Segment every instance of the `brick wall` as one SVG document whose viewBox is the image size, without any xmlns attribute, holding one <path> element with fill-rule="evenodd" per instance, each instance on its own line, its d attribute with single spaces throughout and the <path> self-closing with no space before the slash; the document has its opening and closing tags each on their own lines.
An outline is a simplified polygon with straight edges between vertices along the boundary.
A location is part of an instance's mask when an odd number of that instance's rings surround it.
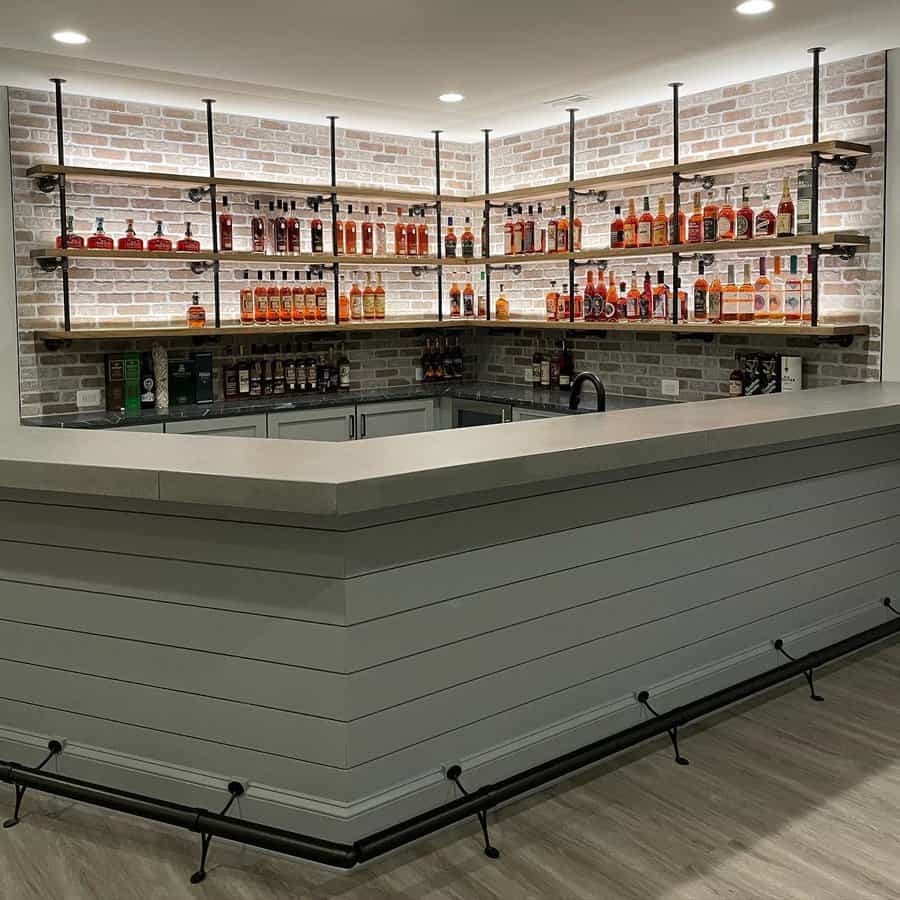
<svg viewBox="0 0 900 900">
<path fill-rule="evenodd" d="M 821 301 L 822 315 L 874 325 L 872 336 L 845 350 L 814 345 L 807 339 L 756 339 L 752 346 L 769 349 L 800 348 L 807 359 L 810 385 L 878 377 L 880 343 L 884 112 L 884 54 L 874 54 L 824 66 L 822 137 L 871 142 L 876 152 L 849 175 L 827 168 L 822 175 L 823 228 L 841 227 L 864 231 L 873 238 L 872 250 L 849 264 L 824 258 Z M 73 410 L 77 388 L 95 386 L 101 376 L 97 346 L 55 355 L 33 345 L 31 330 L 61 324 L 59 274 L 42 274 L 29 260 L 29 250 L 51 243 L 57 231 L 55 195 L 42 195 L 23 173 L 29 165 L 55 159 L 53 108 L 46 91 L 10 90 L 10 118 L 14 185 L 22 415 Z M 203 174 L 206 169 L 205 119 L 202 112 L 71 95 L 66 98 L 65 138 L 68 163 Z M 807 140 L 810 133 L 810 75 L 806 70 L 682 98 L 682 159 L 688 160 L 761 145 L 774 146 Z M 182 318 L 193 290 L 212 309 L 211 276 L 192 276 L 180 262 L 79 262 L 72 267 L 73 322 L 130 324 Z M 680 377 L 683 397 L 717 394 L 733 364 L 735 342 L 749 346 L 749 338 L 720 336 L 711 345 L 617 334 L 614 339 L 578 338 L 576 348 L 587 366 L 605 372 L 614 384 L 656 397 L 660 377 Z M 216 116 L 217 169 L 219 174 L 326 183 L 328 179 L 328 131 L 322 126 L 220 114 Z M 106 215 L 107 231 L 117 238 L 129 216 L 145 238 L 161 218 L 170 237 L 178 238 L 188 218 L 204 246 L 209 246 L 209 206 L 191 203 L 182 190 L 133 184 L 75 183 L 69 185 L 69 204 L 78 234 L 88 234 L 97 213 Z M 661 103 L 590 118 L 578 123 L 576 177 L 669 161 L 671 157 L 671 105 Z M 405 189 L 433 190 L 433 140 L 338 129 L 338 180 Z M 492 189 L 560 180 L 568 174 L 568 131 L 563 125 L 492 140 Z M 540 315 L 549 279 L 564 280 L 565 265 L 527 266 L 521 275 L 502 278 L 514 315 Z M 473 193 L 483 185 L 482 146 L 442 142 L 442 178 L 446 192 Z M 407 270 L 385 269 L 390 315 L 431 314 L 434 310 L 434 277 L 412 279 Z M 518 377 L 522 339 L 481 331 L 477 340 L 480 375 L 501 380 Z M 607 246 L 611 206 L 627 198 L 611 194 L 606 204 L 588 203 L 580 207 L 585 246 Z M 758 206 L 765 183 L 776 194 L 783 170 L 777 169 L 717 177 L 716 196 L 725 184 L 750 184 L 753 204 Z M 269 196 L 232 194 L 237 249 L 245 249 L 252 200 Z M 222 267 L 222 310 L 224 319 L 236 318 L 239 268 Z M 365 346 L 385 353 L 389 341 L 401 347 L 408 339 L 400 335 L 360 342 L 360 372 L 371 372 Z M 629 188 L 628 196 L 665 194 L 670 205 L 669 187 L 662 184 Z M 619 266 L 618 276 L 659 266 L 659 257 Z M 502 211 L 493 216 L 493 252 L 502 252 Z M 684 280 L 693 280 L 693 267 L 685 266 Z M 461 218 L 465 210 L 448 208 L 446 213 Z M 730 261 L 717 256 L 717 271 Z"/>
</svg>

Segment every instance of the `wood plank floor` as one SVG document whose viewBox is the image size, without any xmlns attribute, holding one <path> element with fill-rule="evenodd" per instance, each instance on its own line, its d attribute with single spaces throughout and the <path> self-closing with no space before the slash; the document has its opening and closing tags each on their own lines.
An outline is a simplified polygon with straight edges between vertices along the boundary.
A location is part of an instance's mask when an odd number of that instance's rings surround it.
<svg viewBox="0 0 900 900">
<path fill-rule="evenodd" d="M 675 767 L 667 742 L 656 742 L 491 814 L 492 837 L 503 856 L 494 862 L 481 853 L 477 823 L 466 823 L 347 875 L 214 841 L 208 881 L 194 888 L 187 881 L 198 860 L 199 838 L 141 821 L 28 794 L 20 826 L 0 832 L 0 899 L 5 900 L 267 900 L 419 898 L 588 898 L 594 900 L 700 900 L 731 897 L 740 900 L 879 900 L 900 897 L 900 641 L 828 667 L 816 680 L 826 703 L 811 703 L 803 680 L 684 730 L 681 747 L 691 767 Z M 12 791 L 0 788 L 2 814 L 12 808 Z"/>
</svg>

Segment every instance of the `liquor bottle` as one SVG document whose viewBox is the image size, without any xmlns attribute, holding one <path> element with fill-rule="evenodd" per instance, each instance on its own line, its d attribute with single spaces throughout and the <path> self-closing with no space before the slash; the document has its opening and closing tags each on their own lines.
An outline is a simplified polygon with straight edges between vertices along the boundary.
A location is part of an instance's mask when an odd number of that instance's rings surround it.
<svg viewBox="0 0 900 900">
<path fill-rule="evenodd" d="M 752 317 L 754 322 L 765 324 L 770 321 L 771 287 L 771 283 L 767 275 L 766 257 L 759 257 L 759 274 L 753 285 L 753 312 Z"/>
<path fill-rule="evenodd" d="M 284 365 L 283 360 L 278 354 L 278 347 L 272 348 L 275 356 L 271 363 L 272 379 L 272 393 L 275 395 L 283 395 L 285 391 Z"/>
<path fill-rule="evenodd" d="M 475 238 L 471 228 L 470 218 L 466 216 L 465 221 L 464 230 L 461 236 L 462 253 L 462 257 L 470 259 L 474 258 Z"/>
<path fill-rule="evenodd" d="M 147 249 L 151 252 L 167 252 L 172 250 L 172 244 L 170 240 L 163 235 L 163 224 L 162 220 L 156 220 L 157 227 L 155 233 L 147 242 Z"/>
<path fill-rule="evenodd" d="M 310 222 L 311 251 L 314 254 L 324 253 L 324 231 L 323 222 L 319 215 L 319 206 L 317 201 L 313 206 L 313 217 Z"/>
<path fill-rule="evenodd" d="M 341 272 L 339 282 L 339 318 L 341 322 L 350 321 L 350 300 L 345 288 L 344 274 Z"/>
<path fill-rule="evenodd" d="M 667 246 L 669 242 L 668 225 L 668 218 L 666 212 L 665 201 L 665 197 L 660 197 L 658 203 L 658 211 L 656 216 L 653 221 L 652 236 L 652 240 L 653 246 Z"/>
<path fill-rule="evenodd" d="M 594 281 L 594 274 L 592 270 L 587 270 L 586 283 L 584 291 L 584 317 L 585 321 L 595 321 L 597 318 L 597 311 L 595 308 L 595 299 L 596 287 Z"/>
<path fill-rule="evenodd" d="M 795 213 L 794 204 L 791 198 L 789 177 L 785 176 L 783 180 L 783 185 L 782 196 L 778 208 L 776 222 L 776 233 L 778 237 L 790 237 L 794 235 L 795 217 Z"/>
<path fill-rule="evenodd" d="M 573 311 L 573 316 L 574 320 L 583 320 L 584 314 L 584 297 L 576 282 L 573 285 L 574 292 L 572 297 Z"/>
<path fill-rule="evenodd" d="M 387 252 L 386 235 L 386 226 L 383 217 L 383 210 L 381 206 L 377 206 L 377 216 L 374 229 L 374 255 L 380 257 L 385 256 Z"/>
<path fill-rule="evenodd" d="M 297 389 L 296 374 L 296 363 L 291 350 L 291 346 L 287 344 L 287 347 L 282 348 L 282 352 L 285 356 L 283 363 L 284 371 L 285 393 L 294 393 Z"/>
<path fill-rule="evenodd" d="M 670 292 L 668 287 L 665 283 L 665 274 L 663 270 L 658 270 L 657 275 L 657 283 L 653 291 L 653 297 L 652 318 L 656 321 L 668 321 L 670 317 Z"/>
<path fill-rule="evenodd" d="M 700 243 L 703 239 L 703 216 L 701 210 L 701 193 L 696 191 L 693 195 L 693 210 L 688 222 L 688 226 L 687 239 L 688 243 Z"/>
<path fill-rule="evenodd" d="M 784 279 L 784 303 L 785 321 L 789 324 L 800 324 L 802 315 L 802 281 L 798 271 L 798 257 L 791 255 L 789 272 Z"/>
<path fill-rule="evenodd" d="M 569 222 L 566 211 L 566 206 L 562 205 L 560 217 L 557 222 L 556 241 L 556 252 L 561 253 L 569 253 L 570 247 Z"/>
<path fill-rule="evenodd" d="M 327 321 L 328 317 L 327 290 L 323 282 L 323 272 L 320 271 L 318 277 L 318 283 L 315 287 L 314 291 L 316 315 L 316 321 Z"/>
<path fill-rule="evenodd" d="M 191 328 L 201 328 L 205 327 L 206 321 L 206 314 L 205 309 L 200 303 L 198 292 L 192 295 L 192 302 L 187 311 L 187 325 Z"/>
<path fill-rule="evenodd" d="M 609 272 L 609 285 L 607 293 L 606 307 L 612 310 L 611 315 L 607 316 L 611 320 L 618 320 L 624 313 L 623 298 L 620 298 L 613 271 Z"/>
<path fill-rule="evenodd" d="M 549 388 L 551 381 L 551 356 L 547 355 L 542 357 L 539 385 L 542 388 Z"/>
<path fill-rule="evenodd" d="M 618 289 L 617 310 L 617 321 L 627 322 L 628 317 L 628 307 L 629 309 L 628 292 L 626 283 L 624 280 L 619 283 Z"/>
<path fill-rule="evenodd" d="M 369 211 L 369 207 L 367 204 L 364 208 L 364 219 L 362 225 L 362 254 L 370 256 L 374 254 L 374 225 L 370 219 Z"/>
<path fill-rule="evenodd" d="M 254 322 L 257 324 L 265 324 L 267 320 L 268 300 L 268 291 L 266 285 L 262 282 L 263 276 L 262 271 L 257 271 L 257 284 L 254 289 Z"/>
<path fill-rule="evenodd" d="M 266 223 L 260 209 L 260 202 L 257 198 L 254 203 L 254 214 L 251 220 L 251 248 L 252 252 L 261 253 L 266 253 Z"/>
<path fill-rule="evenodd" d="M 471 280 L 467 279 L 463 291 L 462 299 L 463 305 L 463 314 L 464 318 L 473 318 L 475 311 L 475 298 L 474 289 Z"/>
<path fill-rule="evenodd" d="M 363 294 L 363 319 L 370 321 L 376 319 L 375 308 L 375 289 L 372 283 L 372 277 L 371 272 L 366 272 L 366 285 Z"/>
<path fill-rule="evenodd" d="M 714 202 L 711 190 L 707 195 L 707 201 L 703 210 L 702 223 L 702 227 L 703 242 L 714 242 L 717 240 L 718 228 L 718 207 Z"/>
<path fill-rule="evenodd" d="M 200 252 L 200 242 L 193 238 L 190 222 L 186 222 L 185 234 L 183 238 L 177 242 L 176 250 L 182 252 Z"/>
<path fill-rule="evenodd" d="M 238 359 L 236 364 L 237 378 L 237 391 L 238 399 L 243 399 L 250 396 L 250 364 L 246 356 L 246 347 L 240 346 L 238 350 Z"/>
<path fill-rule="evenodd" d="M 534 217 L 533 206 L 529 205 L 528 210 L 528 217 L 525 223 L 524 252 L 529 254 L 535 252 L 536 248 L 535 233 L 536 235 L 536 222 Z"/>
<path fill-rule="evenodd" d="M 267 324 L 278 324 L 280 321 L 280 315 L 281 293 L 276 281 L 276 275 L 275 271 L 270 271 L 269 282 L 267 290 Z"/>
<path fill-rule="evenodd" d="M 812 319 L 812 308 L 813 286 L 812 270 L 813 264 L 812 257 L 808 254 L 806 273 L 802 280 L 801 293 L 801 325 L 811 325 Z"/>
<path fill-rule="evenodd" d="M 651 247 L 653 244 L 653 229 L 654 219 L 649 206 L 649 196 L 643 197 L 643 210 L 641 215 L 638 220 L 637 233 L 637 247 Z"/>
<path fill-rule="evenodd" d="M 117 249 L 121 251 L 142 251 L 144 247 L 144 243 L 142 239 L 136 236 L 134 229 L 134 219 L 126 219 L 126 234 L 117 240 Z"/>
<path fill-rule="evenodd" d="M 754 235 L 754 212 L 750 206 L 749 197 L 750 188 L 748 184 L 742 187 L 742 201 L 741 206 L 736 214 L 735 237 L 738 240 L 743 240 L 752 239 Z"/>
<path fill-rule="evenodd" d="M 386 291 L 383 283 L 382 272 L 377 272 L 377 282 L 374 291 L 374 316 L 376 320 L 384 320 L 386 317 Z"/>
<path fill-rule="evenodd" d="M 739 355 L 736 360 L 735 367 L 730 374 L 729 379 L 729 398 L 735 398 L 740 397 L 744 395 L 744 373 L 741 368 L 741 358 Z"/>
<path fill-rule="evenodd" d="M 698 322 L 706 322 L 708 318 L 708 303 L 709 285 L 704 273 L 705 267 L 702 259 L 698 264 L 698 274 L 694 284 L 693 309 L 692 320 Z"/>
<path fill-rule="evenodd" d="M 257 345 L 251 345 L 251 359 L 248 363 L 248 373 L 247 377 L 248 383 L 248 396 L 253 397 L 261 396 L 262 392 L 261 365 L 257 355 L 258 351 Z"/>
<path fill-rule="evenodd" d="M 679 208 L 677 220 L 674 211 L 669 220 L 669 243 L 674 245 L 677 244 L 684 244 L 686 241 L 686 218 L 683 209 Z"/>
<path fill-rule="evenodd" d="M 266 233 L 266 251 L 268 255 L 275 255 L 275 221 L 276 217 L 275 210 L 275 201 L 269 201 L 268 214 L 265 221 Z"/>
<path fill-rule="evenodd" d="M 708 320 L 710 324 L 719 324 L 722 320 L 722 311 L 723 287 L 717 274 L 713 274 L 709 288 L 708 297 Z"/>
<path fill-rule="evenodd" d="M 300 271 L 295 269 L 294 276 L 294 284 L 292 289 L 291 308 L 291 321 L 296 324 L 302 324 L 305 320 L 305 295 L 303 286 L 300 280 Z"/>
<path fill-rule="evenodd" d="M 548 219 L 546 234 L 546 253 L 553 254 L 557 253 L 559 221 L 551 215 Z"/>
<path fill-rule="evenodd" d="M 406 256 L 406 231 L 402 216 L 402 210 L 398 206 L 397 211 L 397 219 L 394 226 L 394 254 L 397 256 Z"/>
<path fill-rule="evenodd" d="M 776 235 L 776 217 L 770 208 L 770 197 L 767 185 L 763 195 L 763 209 L 757 214 L 755 222 L 755 234 L 759 237 L 771 237 Z"/>
<path fill-rule="evenodd" d="M 504 224 L 504 255 L 512 255 L 514 252 L 513 248 L 514 244 L 514 224 L 512 218 L 512 208 L 508 206 L 506 217 Z"/>
<path fill-rule="evenodd" d="M 282 201 L 278 201 L 278 213 L 274 220 L 273 230 L 274 242 L 274 247 L 276 255 L 285 255 L 287 251 L 287 219 L 285 215 L 285 205 Z"/>
<path fill-rule="evenodd" d="M 517 255 L 524 253 L 524 242 L 525 222 L 521 206 L 517 207 L 518 218 L 513 224 L 513 233 L 512 254 Z"/>
<path fill-rule="evenodd" d="M 421 257 L 428 257 L 430 250 L 429 244 L 430 238 L 429 229 L 427 224 L 426 215 L 423 211 L 421 215 L 421 220 L 417 227 L 417 255 Z"/>
<path fill-rule="evenodd" d="M 557 307 L 559 320 L 565 321 L 569 320 L 570 316 L 571 297 L 569 293 L 567 283 L 564 281 L 557 303 Z"/>
<path fill-rule="evenodd" d="M 311 282 L 311 272 L 307 270 L 306 277 L 306 283 L 304 289 L 304 320 L 307 322 L 316 321 L 317 317 L 317 302 L 315 290 Z"/>
<path fill-rule="evenodd" d="M 723 206 L 719 208 L 717 222 L 717 240 L 733 240 L 735 236 L 735 221 L 736 217 L 735 212 L 730 200 L 730 188 L 726 186 Z"/>
<path fill-rule="evenodd" d="M 556 281 L 551 281 L 549 290 L 546 295 L 546 299 L 545 308 L 547 321 L 557 321 L 559 316 L 558 310 L 559 294 L 556 289 Z"/>
<path fill-rule="evenodd" d="M 552 388 L 559 388 L 560 384 L 560 372 L 562 364 L 562 357 L 561 344 L 557 342 L 550 360 L 550 373 L 549 386 Z"/>
<path fill-rule="evenodd" d="M 743 281 L 738 290 L 738 322 L 752 322 L 754 317 L 754 286 L 751 280 L 751 263 L 744 263 Z"/>
<path fill-rule="evenodd" d="M 537 341 L 535 341 L 532 359 L 530 382 L 532 389 L 540 387 L 541 382 L 541 374 L 543 359 Z"/>
<path fill-rule="evenodd" d="M 358 251 L 357 244 L 357 227 L 356 223 L 352 217 L 353 213 L 353 208 L 352 204 L 348 204 L 346 218 L 344 222 L 344 241 L 345 253 L 348 255 L 356 255 Z"/>
<path fill-rule="evenodd" d="M 580 217 L 577 214 L 573 216 L 572 223 L 572 229 L 570 245 L 570 248 L 573 252 L 582 250 L 582 233 L 583 229 Z"/>
<path fill-rule="evenodd" d="M 482 214 L 481 239 L 482 258 L 489 256 L 489 242 L 488 235 L 489 211 L 487 208 Z"/>
<path fill-rule="evenodd" d="M 287 252 L 290 254 L 298 254 L 300 251 L 301 235 L 300 228 L 300 222 L 296 214 L 296 200 L 290 200 L 290 215 L 287 219 L 286 223 L 287 229 Z"/>
<path fill-rule="evenodd" d="M 242 325 L 251 325 L 254 321 L 254 293 L 249 284 L 249 271 L 244 269 L 243 276 L 243 284 L 240 290 L 240 321 Z"/>
<path fill-rule="evenodd" d="M 228 196 L 222 196 L 222 210 L 218 218 L 219 238 L 219 250 L 227 252 L 233 250 L 233 220 L 229 205 Z"/>
<path fill-rule="evenodd" d="M 408 257 L 413 257 L 417 255 L 418 251 L 418 241 L 416 224 L 413 218 L 413 210 L 409 208 L 408 213 L 409 220 L 406 226 L 406 249 Z"/>
<path fill-rule="evenodd" d="M 112 250 L 114 245 L 112 240 L 104 231 L 104 217 L 96 217 L 96 228 L 95 233 L 89 236 L 87 242 L 88 249 L 105 250 Z"/>
<path fill-rule="evenodd" d="M 461 289 L 454 275 L 449 292 L 450 300 L 450 318 L 461 318 Z"/>
<path fill-rule="evenodd" d="M 640 299 L 641 293 L 638 287 L 636 270 L 632 270 L 631 285 L 626 295 L 626 317 L 628 322 L 637 322 L 640 318 Z"/>
<path fill-rule="evenodd" d="M 739 311 L 738 288 L 735 282 L 735 268 L 734 264 L 729 264 L 727 271 L 727 282 L 722 288 L 722 315 L 721 317 L 723 322 L 737 322 Z"/>
<path fill-rule="evenodd" d="M 635 209 L 635 203 L 633 199 L 629 199 L 628 204 L 628 214 L 624 221 L 624 248 L 636 248 L 638 245 L 638 220 Z"/>
<path fill-rule="evenodd" d="M 237 399 L 238 393 L 238 382 L 237 367 L 236 363 L 232 363 L 230 359 L 233 355 L 234 351 L 232 347 L 228 346 L 225 350 L 226 361 L 222 368 L 223 395 L 225 400 L 232 400 Z M 151 356 L 150 367 L 150 372 L 152 377 L 152 358 Z"/>
<path fill-rule="evenodd" d="M 624 248 L 626 246 L 625 239 L 625 223 L 621 213 L 621 206 L 617 205 L 614 209 L 614 218 L 610 226 L 610 247 L 614 249 Z"/>
<path fill-rule="evenodd" d="M 675 294 L 678 303 L 679 315 L 679 321 L 684 322 L 688 321 L 689 316 L 688 309 L 688 300 L 686 291 L 682 287 L 682 281 L 680 276 L 676 279 Z"/>
<path fill-rule="evenodd" d="M 342 344 L 339 351 L 339 355 L 336 363 L 338 371 L 338 386 L 340 390 L 349 390 L 351 386 L 351 366 L 350 361 L 345 352 Z"/>
<path fill-rule="evenodd" d="M 543 220 L 543 212 L 542 203 L 539 202 L 537 206 L 537 214 L 535 228 L 535 251 L 544 254 L 548 252 L 548 242 L 547 227 L 542 224 Z"/>
<path fill-rule="evenodd" d="M 357 281 L 357 276 L 354 272 L 350 293 L 350 319 L 356 321 L 361 321 L 363 318 L 363 298 L 362 291 Z"/>
<path fill-rule="evenodd" d="M 500 292 L 496 302 L 495 312 L 497 320 L 509 320 L 510 312 L 509 303 L 504 291 L 504 285 L 500 284 Z"/>
<path fill-rule="evenodd" d="M 454 231 L 453 217 L 448 217 L 447 224 L 447 233 L 444 238 L 444 243 L 445 257 L 451 258 L 456 257 L 457 251 L 457 237 Z"/>
<path fill-rule="evenodd" d="M 84 238 L 73 233 L 74 229 L 74 217 L 67 214 L 65 235 L 66 239 L 66 249 L 84 249 Z M 62 235 L 56 237 L 56 248 L 62 248 L 63 244 L 63 240 Z"/>
<path fill-rule="evenodd" d="M 570 390 L 574 374 L 574 362 L 571 354 L 568 349 L 567 342 L 563 339 L 561 345 L 559 371 L 559 388 L 562 390 Z"/>
<path fill-rule="evenodd" d="M 595 320 L 607 320 L 611 317 L 607 314 L 608 300 L 608 292 L 605 280 L 604 272 L 601 268 L 597 274 L 597 284 L 594 293 L 594 298 L 593 303 Z"/>
<path fill-rule="evenodd" d="M 770 324 L 783 324 L 785 320 L 784 299 L 784 284 L 781 269 L 781 256 L 774 256 L 774 269 L 769 289 L 769 311 L 768 320 Z"/>
<path fill-rule="evenodd" d="M 642 321 L 650 321 L 653 305 L 653 293 L 650 274 L 647 270 L 645 273 L 643 288 L 640 295 L 639 302 L 639 314 Z"/>
<path fill-rule="evenodd" d="M 292 323 L 293 292 L 291 286 L 288 282 L 288 271 L 282 271 L 282 284 L 280 290 L 280 302 L 279 317 L 282 324 Z"/>
</svg>

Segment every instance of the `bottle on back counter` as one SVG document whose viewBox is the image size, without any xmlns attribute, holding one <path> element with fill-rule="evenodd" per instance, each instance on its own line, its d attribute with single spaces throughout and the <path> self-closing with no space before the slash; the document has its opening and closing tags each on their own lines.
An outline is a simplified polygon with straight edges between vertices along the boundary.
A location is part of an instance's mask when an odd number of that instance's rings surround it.
<svg viewBox="0 0 900 900">
<path fill-rule="evenodd" d="M 559 384 L 560 390 L 570 390 L 574 374 L 574 362 L 565 339 L 563 339 L 560 352 Z"/>
</svg>

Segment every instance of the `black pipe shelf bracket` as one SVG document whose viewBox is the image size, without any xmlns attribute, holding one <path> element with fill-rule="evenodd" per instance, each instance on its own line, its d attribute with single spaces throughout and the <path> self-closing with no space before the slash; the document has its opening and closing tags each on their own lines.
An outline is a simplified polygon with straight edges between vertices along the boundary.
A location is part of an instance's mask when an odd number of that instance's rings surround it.
<svg viewBox="0 0 900 900">
<path fill-rule="evenodd" d="M 682 756 L 679 749 L 678 738 L 678 730 L 679 726 L 676 724 L 666 729 L 674 750 L 674 759 L 677 764 L 681 766 L 689 766 L 689 760 Z M 639 692 L 636 696 L 637 701 L 651 713 L 656 718 L 661 718 L 661 716 L 649 702 L 649 692 L 645 690 Z"/>
<path fill-rule="evenodd" d="M 201 856 L 200 865 L 197 871 L 190 876 L 190 884 L 198 884 L 204 881 L 207 875 L 206 866 L 210 844 L 214 835 L 210 832 L 202 830 L 202 822 L 203 810 L 197 810 L 197 819 L 191 830 L 201 834 Z M 245 793 L 245 787 L 241 782 L 233 781 L 228 784 L 229 799 L 219 815 L 225 817 L 235 801 Z"/>
<path fill-rule="evenodd" d="M 690 176 L 684 176 L 677 172 L 674 176 L 680 186 L 691 184 L 700 184 L 704 190 L 710 191 L 715 186 L 716 180 L 714 175 L 695 174 Z"/>
<path fill-rule="evenodd" d="M 803 674 L 808 684 L 810 692 L 810 698 L 814 701 L 823 703 L 825 698 L 815 692 L 814 679 L 813 673 L 814 669 L 813 665 L 803 670 Z M 783 640 L 779 638 L 773 642 L 774 648 L 791 662 L 797 662 L 797 658 L 788 653 L 784 648 L 784 644 Z"/>
<path fill-rule="evenodd" d="M 306 207 L 312 210 L 317 210 L 320 206 L 332 203 L 332 195 L 324 195 L 320 194 L 306 197 L 305 199 Z"/>
<path fill-rule="evenodd" d="M 842 245 L 838 244 L 825 246 L 821 245 L 818 246 L 818 253 L 821 255 L 829 255 L 838 256 L 841 260 L 846 262 L 851 260 L 856 256 L 857 248 L 852 245 Z"/>
<path fill-rule="evenodd" d="M 853 343 L 855 335 L 849 334 L 842 334 L 840 335 L 820 335 L 814 336 L 815 342 L 820 345 L 835 345 L 844 348 L 850 347 Z"/>
<path fill-rule="evenodd" d="M 37 258 L 38 267 L 45 273 L 51 273 L 61 268 L 67 269 L 69 265 L 68 257 L 49 257 L 41 257 Z"/>
<path fill-rule="evenodd" d="M 35 178 L 36 185 L 39 191 L 45 194 L 50 194 L 58 188 L 60 176 L 54 175 L 40 175 Z"/>
<path fill-rule="evenodd" d="M 326 272 L 334 272 L 339 265 L 335 263 L 315 263 L 307 266 L 306 270 L 308 274 L 313 275 L 317 277 Z"/>
<path fill-rule="evenodd" d="M 702 262 L 706 268 L 710 268 L 714 265 L 715 257 L 712 253 L 692 253 L 690 254 L 678 253 L 679 261 L 682 262 Z"/>
<path fill-rule="evenodd" d="M 500 856 L 500 852 L 496 847 L 491 844 L 487 822 L 487 813 L 488 805 L 481 809 L 475 811 L 481 828 L 484 840 L 484 854 L 492 859 L 498 859 Z M 454 783 L 460 792 L 464 799 L 471 796 L 461 782 L 462 767 L 457 764 L 449 767 L 446 771 L 446 776 L 448 780 Z"/>
<path fill-rule="evenodd" d="M 193 187 L 188 190 L 188 197 L 191 202 L 198 203 L 205 199 L 211 193 L 212 189 L 209 185 L 202 187 Z"/>
<path fill-rule="evenodd" d="M 189 265 L 191 272 L 196 275 L 202 275 L 212 269 L 218 269 L 218 261 L 213 262 L 201 260 L 202 261 L 192 261 Z"/>
<path fill-rule="evenodd" d="M 574 264 L 576 268 L 585 267 L 593 267 L 605 272 L 608 268 L 608 261 L 603 259 L 587 259 L 585 260 L 575 260 Z"/>
<path fill-rule="evenodd" d="M 428 273 L 437 272 L 439 273 L 442 269 L 442 265 L 412 265 L 410 270 L 412 275 L 417 278 L 422 277 Z"/>
<path fill-rule="evenodd" d="M 827 155 L 819 154 L 819 159 L 820 163 L 839 167 L 841 171 L 846 173 L 853 172 L 857 166 L 857 161 L 856 157 L 848 156 L 843 156 L 839 154 L 831 155 Z"/>
<path fill-rule="evenodd" d="M 522 274 L 522 266 L 519 264 L 511 264 L 507 263 L 503 264 L 496 264 L 486 263 L 484 268 L 488 271 L 509 271 L 517 276 Z"/>
<path fill-rule="evenodd" d="M 3 822 L 3 828 L 8 829 L 16 826 L 20 820 L 21 803 L 26 792 L 27 786 L 16 784 L 14 786 L 15 795 L 14 810 L 12 817 Z M 47 764 L 52 759 L 62 753 L 63 749 L 63 743 L 52 738 L 47 745 L 48 752 L 44 759 L 34 768 L 34 771 L 41 771 Z"/>
<path fill-rule="evenodd" d="M 584 191 L 573 190 L 571 192 L 573 197 L 594 198 L 599 203 L 606 203 L 608 195 L 606 190 L 600 189 L 591 189 Z"/>
</svg>

